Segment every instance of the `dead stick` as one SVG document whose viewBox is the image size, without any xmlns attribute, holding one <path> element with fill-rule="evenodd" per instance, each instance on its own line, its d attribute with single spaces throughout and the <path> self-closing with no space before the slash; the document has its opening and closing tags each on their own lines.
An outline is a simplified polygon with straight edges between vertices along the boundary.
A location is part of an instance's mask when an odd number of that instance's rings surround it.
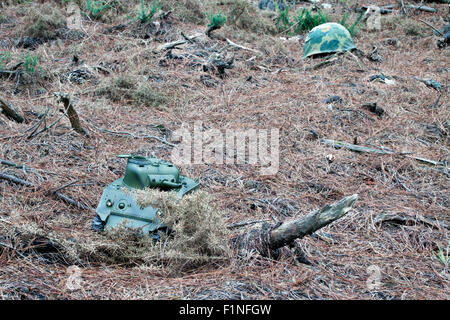
<svg viewBox="0 0 450 320">
<path fill-rule="evenodd" d="M 431 28 L 436 32 L 442 36 L 443 36 L 445 35 L 429 23 L 423 20 L 419 19 L 421 22 L 425 24 Z"/>
<path fill-rule="evenodd" d="M 256 53 L 260 55 L 263 55 L 263 53 L 257 50 L 246 47 L 233 42 L 230 39 L 226 38 L 226 41 L 230 46 L 235 47 L 239 49 L 250 51 Z"/>
<path fill-rule="evenodd" d="M 53 192 L 56 192 L 63 189 L 73 185 L 77 182 L 78 182 L 78 180 L 74 180 L 76 181 L 73 181 L 69 183 L 57 188 L 58 189 L 53 190 Z"/>
<path fill-rule="evenodd" d="M 4 98 L 0 97 L 0 107 L 3 111 L 6 116 L 11 119 L 19 123 L 21 123 L 25 120 L 24 119 L 17 111 L 16 112 L 13 106 L 7 102 Z"/>
<path fill-rule="evenodd" d="M 63 201 L 70 204 L 82 209 L 89 210 L 93 210 L 93 209 L 82 204 L 61 193 L 57 192 L 50 192 L 53 194 L 58 198 Z M 18 178 L 14 176 L 8 175 L 1 172 L 0 173 L 0 179 L 6 180 L 22 185 L 29 187 L 35 187 L 35 185 L 25 180 Z"/>
<path fill-rule="evenodd" d="M 437 10 L 431 7 L 425 6 L 408 5 L 407 7 L 413 9 L 419 10 L 427 12 L 435 13 L 436 11 Z"/>
<path fill-rule="evenodd" d="M 261 220 L 245 221 L 232 224 L 230 224 L 226 226 L 228 229 L 232 229 L 248 225 L 264 222 L 269 221 L 269 219 L 263 219 Z"/>
<path fill-rule="evenodd" d="M 19 165 L 13 162 L 6 160 L 0 159 L 0 164 L 1 164 L 13 167 L 20 169 L 22 169 L 26 171 L 31 171 L 32 169 L 24 165 Z"/>
</svg>

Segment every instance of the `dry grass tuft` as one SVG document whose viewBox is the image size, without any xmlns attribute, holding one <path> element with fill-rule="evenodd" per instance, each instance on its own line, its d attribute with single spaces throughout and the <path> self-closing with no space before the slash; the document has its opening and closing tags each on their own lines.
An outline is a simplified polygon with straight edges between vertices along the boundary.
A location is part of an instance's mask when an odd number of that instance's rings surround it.
<svg viewBox="0 0 450 320">
<path fill-rule="evenodd" d="M 139 79 L 132 76 L 118 76 L 105 80 L 96 90 L 96 94 L 105 96 L 109 99 L 114 102 L 122 101 L 136 105 L 139 105 L 155 107 L 161 107 L 169 100 L 163 95 L 155 91 L 148 83 L 144 82 L 139 83 Z"/>
<path fill-rule="evenodd" d="M 29 220 L 19 215 L 7 220 L 0 219 L 0 239 L 23 255 L 34 254 L 49 262 L 70 265 L 76 264 L 81 266 L 102 265 L 115 265 L 120 264 L 125 266 L 146 265 L 159 268 L 167 274 L 177 274 L 206 265 L 226 263 L 231 257 L 231 251 L 226 242 L 227 233 L 221 212 L 212 203 L 212 198 L 207 192 L 199 191 L 186 196 L 182 200 L 178 199 L 174 193 L 163 192 L 155 190 L 136 192 L 141 205 L 153 205 L 161 208 L 164 213 L 163 221 L 174 231 L 169 234 L 163 234 L 160 241 L 154 244 L 152 239 L 141 234 L 136 231 L 124 228 L 117 228 L 104 234 L 70 231 L 75 222 L 65 219 L 65 225 L 69 224 L 67 229 L 61 229 L 61 219 L 56 218 L 48 221 L 43 225 Z"/>
<path fill-rule="evenodd" d="M 55 37 L 56 33 L 56 30 L 62 28 L 66 26 L 66 20 L 63 14 L 54 4 L 50 3 L 46 3 L 42 5 L 37 4 L 30 7 L 24 19 L 22 28 L 21 29 L 21 34 L 24 35 L 37 38 L 42 38 L 47 39 Z"/>
<path fill-rule="evenodd" d="M 173 232 L 173 237 L 166 238 L 161 245 L 164 249 L 164 256 L 170 260 L 172 265 L 182 266 L 190 268 L 206 262 L 217 262 L 229 260 L 231 252 L 226 240 L 228 234 L 223 216 L 223 212 L 216 207 L 213 203 L 213 198 L 206 191 L 196 191 L 183 197 L 182 199 L 178 199 L 175 193 L 161 192 L 157 190 L 148 189 L 144 191 L 136 191 L 137 202 L 142 206 L 152 206 L 161 208 L 163 215 L 162 220 Z"/>
</svg>

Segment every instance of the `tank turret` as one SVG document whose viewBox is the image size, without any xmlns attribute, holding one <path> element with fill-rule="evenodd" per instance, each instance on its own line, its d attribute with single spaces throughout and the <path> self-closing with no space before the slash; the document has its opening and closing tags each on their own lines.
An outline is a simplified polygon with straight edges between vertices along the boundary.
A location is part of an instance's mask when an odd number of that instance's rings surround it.
<svg viewBox="0 0 450 320">
<path fill-rule="evenodd" d="M 180 198 L 184 195 L 198 187 L 199 183 L 196 181 L 180 174 L 178 168 L 171 163 L 162 159 L 131 155 L 119 155 L 118 157 L 128 159 L 124 177 L 117 179 L 105 188 L 102 195 L 96 210 L 97 215 L 92 223 L 92 229 L 97 231 L 110 230 L 118 226 L 122 226 L 134 229 L 139 229 L 144 234 L 153 236 L 156 241 L 159 237 L 157 234 L 159 230 L 168 228 L 159 220 L 160 215 L 159 208 L 155 208 L 151 206 L 141 208 L 129 191 L 136 189 L 142 190 L 148 188 L 158 189 L 164 191 L 175 191 Z"/>
</svg>

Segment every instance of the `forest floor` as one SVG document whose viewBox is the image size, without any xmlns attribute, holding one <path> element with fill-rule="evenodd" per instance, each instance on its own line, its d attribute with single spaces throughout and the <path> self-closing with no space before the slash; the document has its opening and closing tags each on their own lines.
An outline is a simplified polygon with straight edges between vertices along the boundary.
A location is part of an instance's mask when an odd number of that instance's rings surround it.
<svg viewBox="0 0 450 320">
<path fill-rule="evenodd" d="M 12 71 L 0 75 L 0 96 L 15 107 L 25 120 L 20 124 L 0 113 L 0 159 L 15 163 L 17 167 L 0 164 L 0 172 L 33 183 L 34 188 L 0 179 L 0 299 L 449 299 L 450 202 L 449 161 L 450 110 L 448 100 L 449 50 L 435 45 L 439 37 L 421 19 L 440 29 L 448 22 L 448 4 L 426 3 L 438 10 L 434 13 L 398 7 L 382 18 L 381 31 L 359 30 L 353 39 L 361 55 L 342 54 L 333 64 L 308 69 L 327 58 L 303 59 L 303 44 L 307 33 L 289 37 L 272 31 L 274 17 L 249 4 L 235 17 L 238 0 L 212 6 L 211 11 L 225 13 L 227 24 L 207 38 L 205 9 L 194 0 L 160 1 L 166 12 L 174 2 L 173 13 L 145 24 L 125 18 L 140 7 L 135 0 L 132 8 L 117 7 L 97 20 L 82 13 L 80 30 L 61 29 L 47 38 L 33 37 L 29 25 L 35 10 L 46 10 L 40 3 L 3 5 L 0 16 L 0 69 Z M 183 126 L 192 131 L 195 124 L 203 130 L 279 130 L 279 168 L 275 174 L 261 175 L 260 166 L 247 163 L 212 164 L 208 163 L 178 165 L 182 174 L 195 179 L 214 198 L 225 224 L 254 220 L 282 221 L 299 217 L 354 193 L 360 197 L 349 214 L 321 230 L 318 236 L 308 236 L 296 242 L 309 264 L 287 255 L 277 260 L 260 257 L 244 261 L 235 254 L 223 264 L 210 263 L 176 273 L 148 263 L 110 261 L 84 255 L 81 261 L 47 258 L 59 255 L 45 240 L 55 236 L 66 240 L 90 237 L 94 212 L 65 203 L 53 195 L 62 186 L 61 193 L 88 207 L 95 208 L 105 187 L 123 175 L 126 162 L 118 154 L 137 154 L 171 160 L 172 145 L 178 143 L 173 133 Z M 68 93 L 86 134 L 75 132 L 54 92 Z M 325 138 L 378 149 L 393 150 L 390 154 L 356 152 L 322 143 Z M 336 22 L 346 11 L 354 21 L 356 1 L 333 1 L 329 14 Z M 232 67 L 221 74 L 207 62 L 213 54 L 226 62 L 233 57 Z M 172 50 L 158 50 L 159 45 L 201 34 Z M 416 79 L 435 79 L 442 87 L 437 90 Z M 67 14 L 65 6 L 55 2 L 52 10 L 59 10 L 54 19 Z M 370 81 L 371 76 L 382 74 L 391 77 L 392 82 Z M 375 102 L 384 112 L 373 113 L 362 105 Z M 247 229 L 248 225 L 228 232 L 228 240 Z M 396 219 L 379 220 L 382 214 L 397 215 Z M 377 62 L 368 58 L 376 47 Z M 245 48 L 229 45 L 224 37 Z M 311 4 L 299 1 L 297 8 Z M 387 4 L 378 0 L 371 4 Z M 331 96 L 341 97 L 327 102 Z"/>
</svg>

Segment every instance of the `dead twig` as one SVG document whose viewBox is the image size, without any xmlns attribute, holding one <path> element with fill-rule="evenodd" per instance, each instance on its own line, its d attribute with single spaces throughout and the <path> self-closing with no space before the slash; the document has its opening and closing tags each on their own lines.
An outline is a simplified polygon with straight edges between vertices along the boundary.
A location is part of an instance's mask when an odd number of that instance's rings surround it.
<svg viewBox="0 0 450 320">
<path fill-rule="evenodd" d="M 240 227 L 249 225 L 263 222 L 270 221 L 269 219 L 261 219 L 263 220 L 259 220 L 245 221 L 236 223 L 227 225 L 226 227 L 229 229 L 239 228 Z"/>
<path fill-rule="evenodd" d="M 176 48 L 178 46 L 184 44 L 189 41 L 190 42 L 194 39 L 201 36 L 203 34 L 196 34 L 194 35 L 189 37 L 185 35 L 182 36 L 186 39 L 183 40 L 179 40 L 164 44 L 163 44 L 159 46 L 152 52 L 157 53 L 158 53 Z"/>
<path fill-rule="evenodd" d="M 77 182 L 79 181 L 77 180 L 74 181 L 69 183 L 57 188 L 58 189 L 53 190 L 53 192 L 56 192 L 63 189 L 73 185 Z"/>
<path fill-rule="evenodd" d="M 156 136 L 150 135 L 146 135 L 138 136 L 132 133 L 124 131 L 113 131 L 105 129 L 92 125 L 98 131 L 114 135 L 123 136 L 129 136 L 136 139 L 151 139 L 156 140 L 172 147 L 176 147 L 176 145 L 171 143 L 164 139 Z"/>
<path fill-rule="evenodd" d="M 93 208 L 91 208 L 79 202 L 74 200 L 67 196 L 61 193 L 53 191 L 49 193 L 54 195 L 59 199 L 65 202 L 75 206 L 81 209 L 89 210 L 93 210 Z M 0 172 L 0 179 L 6 180 L 12 182 L 29 187 L 32 187 L 38 189 L 34 184 L 25 180 Z"/>
<path fill-rule="evenodd" d="M 434 219 L 423 217 L 418 215 L 414 217 L 406 214 L 381 213 L 374 217 L 374 224 L 381 224 L 385 222 L 391 222 L 401 224 L 406 224 L 410 225 L 420 223 L 430 226 L 437 229 L 443 228 L 450 229 L 450 226 L 443 222 Z"/>
<path fill-rule="evenodd" d="M 344 148 L 353 151 L 358 152 L 362 152 L 373 153 L 383 155 L 387 154 L 398 155 L 410 158 L 420 162 L 428 164 L 437 167 L 441 171 L 445 173 L 447 172 L 447 163 L 440 161 L 436 161 L 420 157 L 414 156 L 409 155 L 405 153 L 399 153 L 392 150 L 371 148 L 344 142 L 326 139 L 321 139 L 321 143 L 332 146 L 336 148 Z"/>
<path fill-rule="evenodd" d="M 4 111 L 2 111 L 8 118 L 20 123 L 24 122 L 24 118 L 17 112 L 11 104 L 7 102 L 4 98 L 0 96 L 0 108 Z"/>
<path fill-rule="evenodd" d="M 433 30 L 439 34 L 439 35 L 444 36 L 444 34 L 440 31 L 434 27 L 434 26 L 427 22 L 421 19 L 418 20 L 420 21 L 431 28 Z"/>
<path fill-rule="evenodd" d="M 263 55 L 263 53 L 259 51 L 243 46 L 233 42 L 229 39 L 227 38 L 225 39 L 228 44 L 233 47 L 244 50 L 253 52 L 260 55 Z"/>
<path fill-rule="evenodd" d="M 32 171 L 32 169 L 24 165 L 19 165 L 13 162 L 6 160 L 0 159 L 0 164 L 1 164 L 13 167 L 24 170 L 25 171 Z"/>
<path fill-rule="evenodd" d="M 37 132 L 36 131 L 39 127 L 39 126 L 26 138 L 29 139 L 29 140 L 33 138 L 43 132 L 51 128 L 57 124 L 67 113 L 67 108 L 64 112 L 64 114 L 62 115 L 56 120 L 47 127 L 45 124 L 45 117 L 42 118 L 42 122 L 41 120 L 40 123 L 44 122 L 44 128 L 43 128 Z"/>
</svg>

